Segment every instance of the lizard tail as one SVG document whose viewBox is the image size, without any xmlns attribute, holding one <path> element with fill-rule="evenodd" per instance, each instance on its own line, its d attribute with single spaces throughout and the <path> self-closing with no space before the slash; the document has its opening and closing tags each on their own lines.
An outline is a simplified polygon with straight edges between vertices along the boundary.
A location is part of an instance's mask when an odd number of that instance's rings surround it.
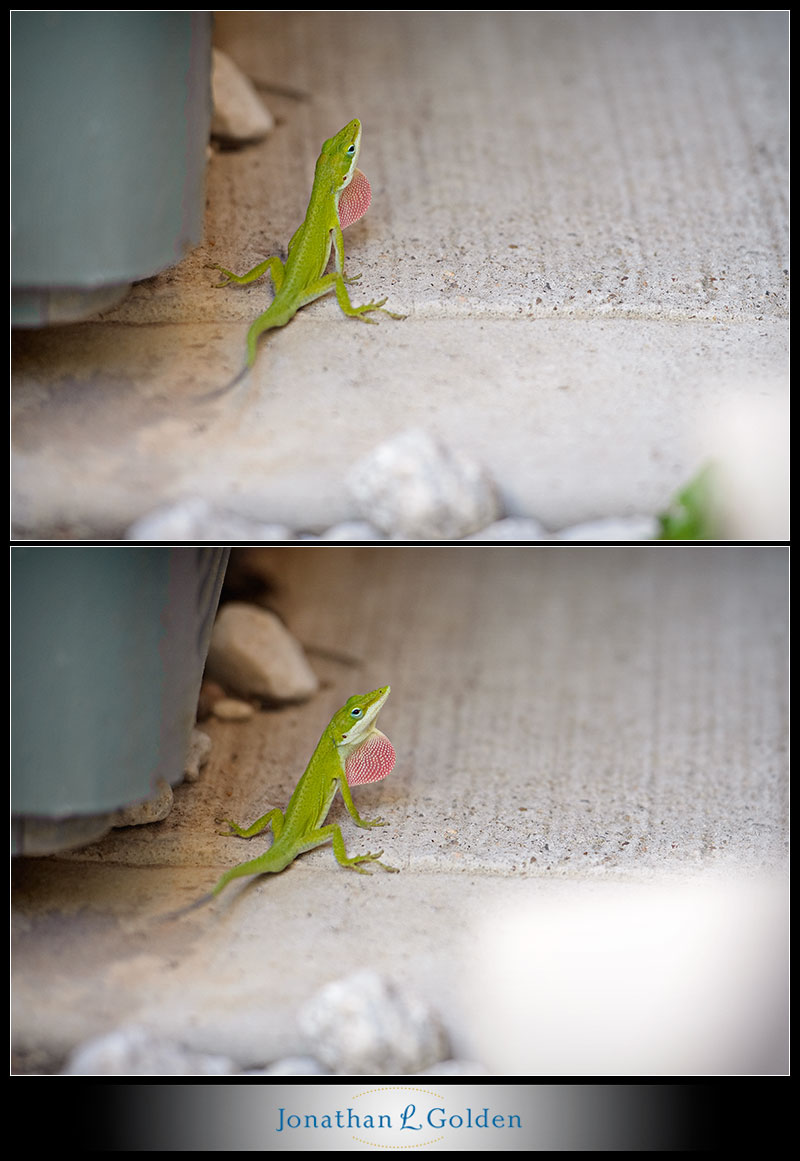
<svg viewBox="0 0 800 1161">
<path fill-rule="evenodd" d="M 196 403 L 206 402 L 221 397 L 233 389 L 252 368 L 256 359 L 258 339 L 262 333 L 276 325 L 272 320 L 265 316 L 270 312 L 265 312 L 265 314 L 256 319 L 249 329 L 247 336 L 247 359 L 245 364 L 236 376 L 228 383 L 222 387 L 195 399 Z"/>
<path fill-rule="evenodd" d="M 252 364 L 249 360 L 232 380 L 223 386 L 210 392 L 195 398 L 192 402 L 199 403 L 206 402 L 220 397 L 226 394 L 230 391 L 241 381 L 251 368 Z"/>
<path fill-rule="evenodd" d="M 160 917 L 158 921 L 162 923 L 176 920 L 210 902 L 215 898 L 214 892 L 209 892 L 185 907 L 169 913 Z"/>
</svg>

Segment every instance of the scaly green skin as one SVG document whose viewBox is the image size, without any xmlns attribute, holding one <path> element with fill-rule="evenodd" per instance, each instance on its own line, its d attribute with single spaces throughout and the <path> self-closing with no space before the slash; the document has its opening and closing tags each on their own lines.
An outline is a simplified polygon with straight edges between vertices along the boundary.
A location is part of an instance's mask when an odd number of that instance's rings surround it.
<svg viewBox="0 0 800 1161">
<path fill-rule="evenodd" d="M 304 773 L 300 779 L 284 812 L 274 808 L 246 829 L 226 819 L 229 827 L 239 836 L 249 838 L 272 826 L 274 838 L 272 846 L 261 856 L 235 866 L 223 874 L 206 899 L 216 896 L 235 878 L 269 872 L 281 872 L 301 853 L 332 840 L 334 853 L 340 865 L 365 874 L 359 863 L 371 861 L 391 872 L 397 869 L 379 862 L 382 851 L 355 856 L 347 855 L 340 827 L 334 824 L 323 826 L 337 789 L 341 791 L 347 810 L 358 826 L 366 828 L 387 825 L 382 819 L 365 820 L 360 817 L 353 802 L 345 771 L 348 760 L 376 735 L 382 738 L 374 723 L 391 690 L 388 685 L 365 695 L 354 695 L 333 717 L 324 731 Z"/>
<path fill-rule="evenodd" d="M 357 307 L 352 305 L 345 285 L 357 280 L 360 276 L 347 277 L 344 272 L 343 224 L 347 226 L 364 214 L 369 204 L 369 184 L 356 168 L 362 131 L 360 120 L 354 119 L 324 144 L 316 164 L 314 181 L 305 219 L 291 239 L 285 264 L 276 256 L 271 256 L 240 277 L 222 266 L 216 266 L 225 276 L 219 287 L 233 282 L 242 285 L 252 282 L 269 272 L 275 288 L 275 296 L 269 308 L 256 319 L 247 332 L 247 364 L 231 383 L 205 399 L 222 394 L 235 385 L 255 362 L 258 338 L 267 330 L 284 326 L 301 307 L 333 291 L 342 310 L 346 315 L 370 323 L 377 321 L 366 317 L 368 313 L 377 311 L 398 319 L 406 317 L 384 309 L 386 298 Z M 347 192 L 356 174 L 359 179 L 355 188 L 367 188 L 364 200 Z M 324 274 L 333 247 L 335 256 L 335 272 Z"/>
</svg>

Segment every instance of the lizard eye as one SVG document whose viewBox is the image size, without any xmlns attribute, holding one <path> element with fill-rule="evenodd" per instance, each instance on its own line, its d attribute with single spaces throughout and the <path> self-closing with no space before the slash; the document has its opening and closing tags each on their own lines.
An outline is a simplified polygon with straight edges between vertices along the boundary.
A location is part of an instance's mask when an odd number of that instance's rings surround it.
<svg viewBox="0 0 800 1161">
<path fill-rule="evenodd" d="M 355 707 L 351 712 L 351 717 L 356 718 L 360 718 L 363 714 L 363 710 L 359 707 Z"/>
<path fill-rule="evenodd" d="M 355 152 L 355 145 L 351 144 L 347 149 L 346 151 L 347 155 L 352 156 Z"/>
</svg>

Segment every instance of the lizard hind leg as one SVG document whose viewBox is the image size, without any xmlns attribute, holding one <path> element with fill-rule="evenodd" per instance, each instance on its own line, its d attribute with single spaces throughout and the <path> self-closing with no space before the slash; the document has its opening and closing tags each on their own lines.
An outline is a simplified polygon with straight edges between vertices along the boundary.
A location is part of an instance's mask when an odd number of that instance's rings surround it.
<svg viewBox="0 0 800 1161">
<path fill-rule="evenodd" d="M 402 319 L 406 317 L 383 308 L 387 298 L 357 306 L 353 306 L 346 288 L 345 282 L 351 282 L 355 280 L 351 278 L 346 279 L 341 275 L 334 275 L 335 281 L 335 292 L 338 304 L 343 312 L 349 317 L 356 317 L 367 323 L 374 323 L 378 320 L 365 317 L 369 312 L 378 312 L 396 319 Z"/>
<path fill-rule="evenodd" d="M 224 820 L 230 829 L 227 833 L 232 832 L 240 837 L 250 838 L 260 833 L 270 826 L 273 832 L 273 845 L 261 855 L 253 859 L 234 866 L 224 873 L 213 888 L 211 894 L 216 897 L 229 882 L 236 878 L 260 873 L 281 871 L 285 864 L 276 857 L 275 844 L 283 828 L 284 816 L 280 809 L 276 808 L 269 811 L 246 829 L 229 820 Z"/>
<path fill-rule="evenodd" d="M 361 862 L 372 862 L 390 872 L 395 872 L 399 869 L 379 861 L 383 851 L 354 856 L 348 856 L 341 830 L 338 826 L 334 825 L 323 829 L 331 831 L 334 853 L 338 863 L 343 867 L 347 867 L 363 874 L 369 873 L 366 869 L 359 866 Z"/>
</svg>

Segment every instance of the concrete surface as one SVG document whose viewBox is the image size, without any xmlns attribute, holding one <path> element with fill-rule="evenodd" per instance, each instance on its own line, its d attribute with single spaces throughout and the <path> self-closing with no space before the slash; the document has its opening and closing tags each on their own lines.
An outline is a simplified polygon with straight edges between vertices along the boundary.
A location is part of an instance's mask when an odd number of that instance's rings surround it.
<svg viewBox="0 0 800 1161">
<path fill-rule="evenodd" d="M 755 948 L 781 976 L 784 914 L 771 891 L 766 909 L 737 884 L 785 877 L 788 549 L 734 547 L 325 547 L 250 549 L 249 564 L 274 582 L 274 606 L 305 645 L 324 689 L 304 706 L 259 714 L 247 723 L 207 722 L 214 749 L 200 782 L 177 788 L 173 813 L 161 823 L 116 831 L 100 843 L 68 855 L 15 862 L 13 874 L 12 1016 L 14 1057 L 21 1069 L 56 1068 L 76 1042 L 130 1022 L 201 1051 L 231 1055 L 242 1067 L 305 1051 L 295 1012 L 320 985 L 360 968 L 375 968 L 441 1011 L 460 1058 L 489 1062 L 496 1073 L 562 1071 L 567 1043 L 573 1075 L 597 1071 L 597 1022 L 560 995 L 562 1037 L 548 984 L 567 978 L 583 996 L 602 979 L 614 992 L 595 1001 L 621 1031 L 644 1006 L 706 1048 L 678 1071 L 775 1071 L 776 1051 L 709 1058 L 703 1015 L 713 1004 L 699 1000 L 692 982 L 699 973 L 716 996 L 719 972 L 729 984 Z M 216 903 L 169 924 L 154 921 L 208 891 L 223 869 L 264 848 L 216 834 L 216 820 L 229 815 L 243 823 L 286 801 L 325 722 L 349 694 L 389 682 L 393 689 L 380 721 L 399 758 L 391 777 L 356 794 L 359 811 L 388 819 L 377 840 L 400 875 L 357 876 L 339 869 L 328 847 L 307 853 L 281 875 L 233 884 Z M 723 1022 L 755 1021 L 761 1033 L 781 1022 L 782 985 L 758 981 L 726 1000 Z M 641 1068 L 606 1042 L 609 1071 L 669 1071 L 676 1059 L 663 1046 L 658 1025 Z M 376 849 L 376 834 L 358 831 L 339 802 L 333 810 L 350 852 Z M 689 956 L 684 996 L 663 971 L 678 953 Z M 520 1046 L 518 1031 L 539 1018 L 543 1003 L 550 1041 L 534 1035 Z M 517 1034 L 505 1037 L 509 999 L 521 991 Z M 722 912 L 707 891 L 717 882 L 731 891 Z M 705 955 L 705 937 L 727 915 L 725 933 Z M 649 923 L 655 950 L 630 945 Z M 526 975 L 534 963 L 538 989 Z"/>
<path fill-rule="evenodd" d="M 261 145 L 209 159 L 206 242 L 177 267 L 138 285 L 122 306 L 80 326 L 15 334 L 13 348 L 14 523 L 20 535 L 119 537 L 133 520 L 160 504 L 193 495 L 262 521 L 315 530 L 356 515 L 343 481 L 352 461 L 406 426 L 425 427 L 483 462 L 498 482 L 508 514 L 535 516 L 551 529 L 594 518 L 657 512 L 711 453 L 739 407 L 783 405 L 787 386 L 788 13 L 519 13 L 220 13 L 215 39 L 260 86 L 279 126 Z M 216 291 L 213 261 L 246 270 L 266 254 L 282 251 L 304 213 L 319 144 L 355 114 L 365 124 L 360 163 L 374 187 L 371 210 L 347 235 L 349 269 L 363 274 L 354 301 L 384 296 L 409 318 L 368 327 L 344 318 L 332 299 L 313 304 L 265 342 L 252 376 L 239 395 L 213 406 L 193 403 L 239 369 L 247 325 L 270 301 L 266 284 Z M 776 447 L 774 428 L 758 450 L 764 464 Z"/>
</svg>

